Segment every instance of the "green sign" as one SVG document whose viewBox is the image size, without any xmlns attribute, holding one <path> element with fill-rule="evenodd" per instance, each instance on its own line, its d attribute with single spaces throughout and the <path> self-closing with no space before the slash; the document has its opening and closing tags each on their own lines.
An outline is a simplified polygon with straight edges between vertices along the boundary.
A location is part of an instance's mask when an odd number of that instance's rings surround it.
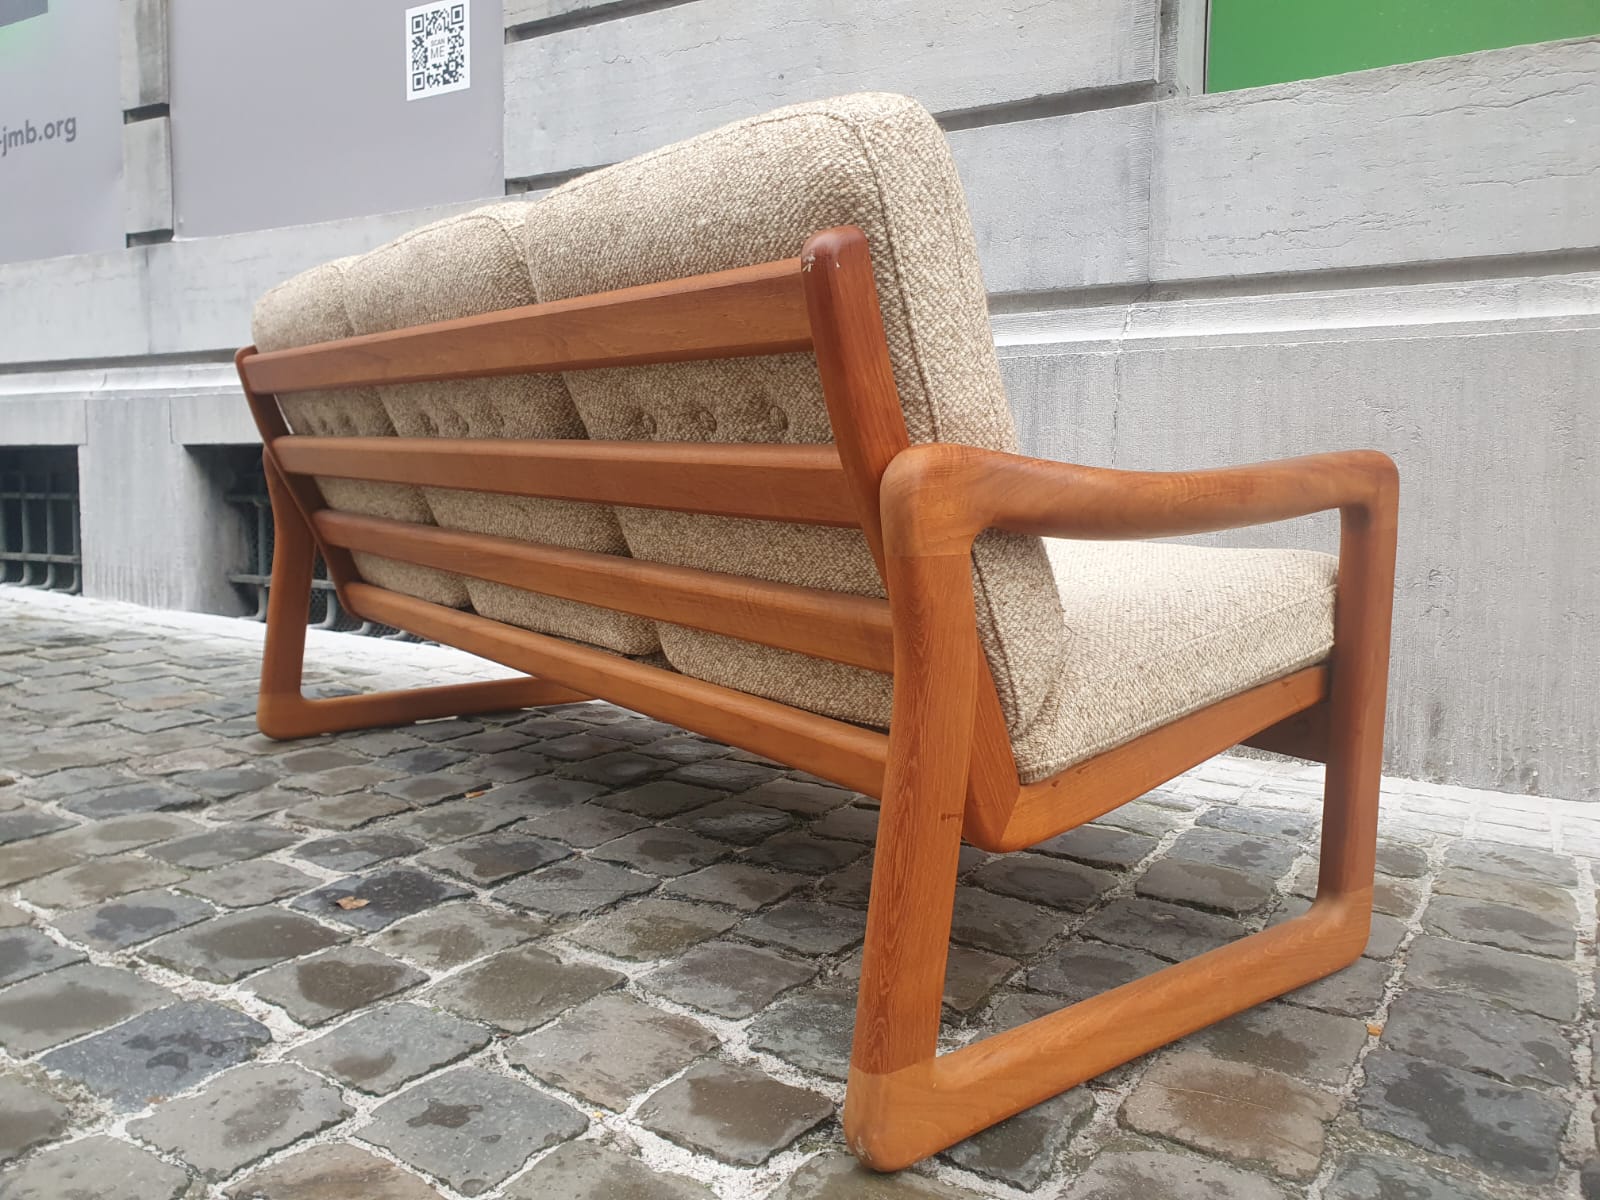
<svg viewBox="0 0 1600 1200">
<path fill-rule="evenodd" d="M 1324 76 L 1487 49 L 1600 34 L 1600 0 L 1211 0 L 1206 90 L 1214 92 Z"/>
</svg>

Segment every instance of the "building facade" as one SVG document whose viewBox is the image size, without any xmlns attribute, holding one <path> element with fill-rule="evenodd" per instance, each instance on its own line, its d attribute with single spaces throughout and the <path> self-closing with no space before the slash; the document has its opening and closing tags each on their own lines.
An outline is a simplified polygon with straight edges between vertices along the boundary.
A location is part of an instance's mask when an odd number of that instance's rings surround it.
<svg viewBox="0 0 1600 1200">
<path fill-rule="evenodd" d="M 0 563 L 5 579 L 163 607 L 249 614 L 268 538 L 248 482 L 255 438 L 230 365 L 258 293 L 315 262 L 368 249 L 421 222 L 498 197 L 536 196 L 576 174 L 766 108 L 855 89 L 907 92 L 936 114 L 946 130 L 969 196 L 1011 399 L 1026 452 L 1100 465 L 1155 469 L 1221 465 L 1328 449 L 1375 446 L 1397 458 L 1404 483 L 1388 767 L 1403 775 L 1576 798 L 1600 798 L 1600 476 L 1600 28 L 1589 0 L 1531 0 L 1513 22 L 1443 20 L 1394 33 L 1358 25 L 1375 4 L 1263 6 L 1260 1 L 1081 0 L 1034 4 L 869 0 L 476 0 L 418 5 L 390 0 L 0 0 Z M 1252 544 L 1333 546 L 1334 523 L 1321 519 L 1250 532 Z"/>
</svg>

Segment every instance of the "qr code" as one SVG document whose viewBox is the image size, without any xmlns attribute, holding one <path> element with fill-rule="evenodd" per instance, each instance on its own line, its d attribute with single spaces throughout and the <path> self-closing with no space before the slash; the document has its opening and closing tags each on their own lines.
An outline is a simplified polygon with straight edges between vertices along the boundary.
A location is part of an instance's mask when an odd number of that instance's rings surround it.
<svg viewBox="0 0 1600 1200">
<path fill-rule="evenodd" d="M 406 10 L 406 38 L 407 100 L 413 100 L 464 89 L 470 86 L 469 29 L 469 4 L 456 0 L 438 0 Z"/>
</svg>

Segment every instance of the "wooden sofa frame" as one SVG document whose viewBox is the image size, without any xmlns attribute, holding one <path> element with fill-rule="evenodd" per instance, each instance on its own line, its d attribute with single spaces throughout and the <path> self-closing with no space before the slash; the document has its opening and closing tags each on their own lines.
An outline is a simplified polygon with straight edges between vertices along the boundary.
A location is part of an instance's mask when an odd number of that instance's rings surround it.
<svg viewBox="0 0 1600 1200">
<path fill-rule="evenodd" d="M 816 233 L 796 259 L 276 352 L 239 351 L 236 365 L 261 435 L 277 531 L 258 714 L 261 731 L 276 739 L 599 697 L 882 798 L 844 1124 L 848 1145 L 871 1168 L 896 1170 L 1147 1051 L 1352 963 L 1369 934 L 1395 550 L 1397 481 L 1392 462 L 1375 451 L 1323 454 L 1234 469 L 1162 474 L 1097 469 L 953 445 L 910 445 L 893 379 L 865 235 L 845 227 Z M 977 638 L 970 570 L 972 540 L 987 527 L 1062 538 L 1150 538 L 1262 524 L 1336 508 L 1342 516 L 1334 642 L 1331 659 L 1194 712 L 1038 783 L 1020 784 L 999 702 Z M 950 1053 L 936 1051 L 961 841 L 993 852 L 1024 848 L 1101 815 L 1241 741 L 1327 763 L 1318 893 L 1306 914 Z M 298 391 L 806 351 L 816 356 L 836 444 L 790 445 L 312 437 L 291 434 L 274 396 Z M 862 529 L 884 577 L 887 601 L 328 510 L 315 475 Z M 891 731 L 867 729 L 362 582 L 350 556 L 361 551 L 894 674 Z M 345 610 L 525 671 L 521 679 L 329 699 L 303 698 L 300 680 L 314 553 L 321 552 Z"/>
</svg>

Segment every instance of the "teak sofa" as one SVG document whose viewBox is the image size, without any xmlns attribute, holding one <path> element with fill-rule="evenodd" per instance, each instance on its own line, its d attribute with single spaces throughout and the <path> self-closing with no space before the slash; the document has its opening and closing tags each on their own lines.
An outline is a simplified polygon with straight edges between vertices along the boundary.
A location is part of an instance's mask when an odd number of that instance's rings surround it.
<svg viewBox="0 0 1600 1200">
<path fill-rule="evenodd" d="M 238 368 L 263 440 L 277 533 L 259 708 L 260 729 L 277 739 L 597 696 L 882 798 L 844 1126 L 853 1152 L 877 1169 L 897 1169 L 1135 1056 L 1354 962 L 1368 939 L 1395 549 L 1396 470 L 1379 452 L 1330 453 L 1233 469 L 1161 475 L 1019 457 L 993 348 L 973 237 L 945 140 L 926 112 L 900 96 L 863 95 L 781 109 L 576 180 L 534 202 L 492 205 L 299 275 L 262 298 Z M 1327 762 L 1319 893 L 1306 914 L 950 1054 L 935 1053 L 960 845 L 1015 851 L 1099 816 L 1241 741 Z M 525 671 L 517 680 L 333 699 L 302 698 L 301 661 L 314 550 L 322 555 L 346 610 Z M 1340 555 L 1207 548 L 1139 540 L 1274 522 L 1332 508 L 1342 517 Z"/>
</svg>

